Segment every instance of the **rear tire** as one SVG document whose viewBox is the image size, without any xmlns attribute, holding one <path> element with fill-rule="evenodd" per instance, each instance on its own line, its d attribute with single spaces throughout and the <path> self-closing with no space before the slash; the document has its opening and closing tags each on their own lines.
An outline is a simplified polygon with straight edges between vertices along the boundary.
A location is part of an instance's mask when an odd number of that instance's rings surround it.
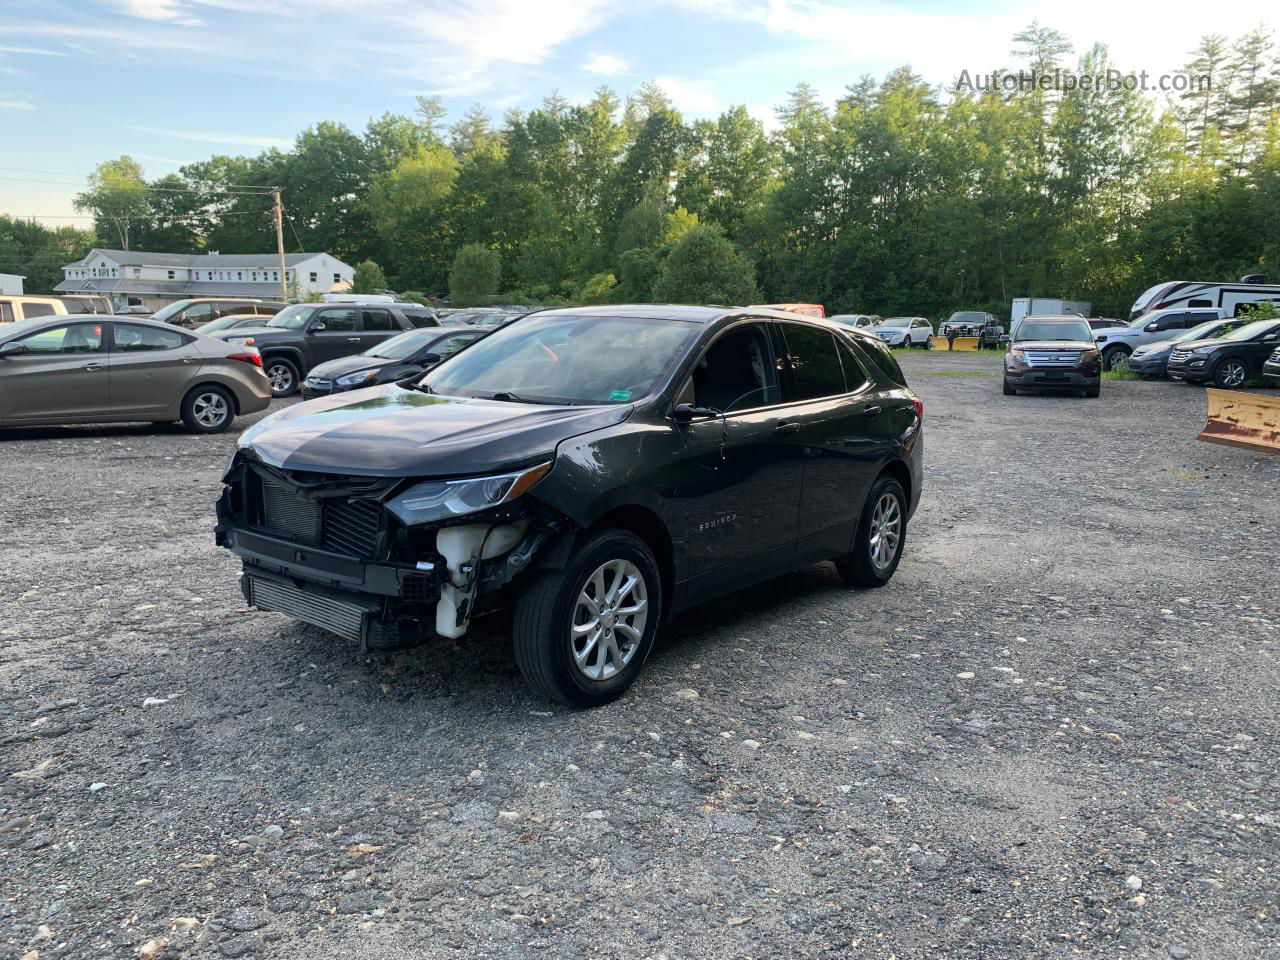
<svg viewBox="0 0 1280 960">
<path fill-rule="evenodd" d="M 884 587 L 892 578 L 901 558 L 906 539 L 907 517 L 907 498 L 900 484 L 890 476 L 884 475 L 879 478 L 871 489 L 860 516 L 852 552 L 834 562 L 843 581 L 852 586 L 862 588 Z"/>
<path fill-rule="evenodd" d="M 264 360 L 264 371 L 271 383 L 272 397 L 279 398 L 290 396 L 298 390 L 300 385 L 301 375 L 297 365 L 291 360 L 281 357 L 270 357 Z"/>
<path fill-rule="evenodd" d="M 564 569 L 534 574 L 521 591 L 514 607 L 513 646 L 519 668 L 528 685 L 551 699 L 573 707 L 595 707 L 620 697 L 638 676 L 652 647 L 662 613 L 661 579 L 654 556 L 641 538 L 622 530 L 605 530 L 590 536 L 575 549 Z"/>
<path fill-rule="evenodd" d="M 204 385 L 191 390 L 183 400 L 181 407 L 182 420 L 188 429 L 195 433 L 210 434 L 222 432 L 230 426 L 236 415 L 234 396 L 227 389 L 216 385 Z"/>
</svg>

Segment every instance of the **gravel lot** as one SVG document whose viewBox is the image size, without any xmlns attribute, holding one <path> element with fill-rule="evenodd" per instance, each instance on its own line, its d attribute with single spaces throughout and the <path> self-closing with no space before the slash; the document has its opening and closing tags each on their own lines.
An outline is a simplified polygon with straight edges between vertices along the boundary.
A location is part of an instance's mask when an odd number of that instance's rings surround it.
<svg viewBox="0 0 1280 960">
<path fill-rule="evenodd" d="M 0 830 L 0 939 L 5 957 L 1098 957 L 1280 957 L 1280 767 L 1276 749 L 1280 638 L 1280 459 L 1193 441 L 1205 417 L 1202 390 L 1169 383 L 1105 382 L 1102 400 L 1000 396 L 998 357 L 903 356 L 927 409 L 927 489 L 895 581 L 882 591 L 850 592 L 820 566 L 690 613 L 664 635 L 637 687 L 620 704 L 573 713 L 535 698 L 520 684 L 503 625 L 495 620 L 460 644 L 368 659 L 322 632 L 244 608 L 235 558 L 212 545 L 212 505 L 234 435 L 206 438 L 153 427 L 72 428 L 0 433 Z"/>
</svg>

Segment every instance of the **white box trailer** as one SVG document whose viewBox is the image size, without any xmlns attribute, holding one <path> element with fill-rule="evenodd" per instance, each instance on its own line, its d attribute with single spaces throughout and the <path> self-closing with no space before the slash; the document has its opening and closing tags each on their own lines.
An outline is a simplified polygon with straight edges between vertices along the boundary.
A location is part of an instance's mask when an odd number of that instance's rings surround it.
<svg viewBox="0 0 1280 960">
<path fill-rule="evenodd" d="M 1012 300 L 1010 319 L 1010 334 L 1015 333 L 1018 324 L 1027 316 L 1068 315 L 1077 315 L 1088 318 L 1091 308 L 1091 303 L 1057 298 L 1037 298 L 1025 297 Z"/>
</svg>

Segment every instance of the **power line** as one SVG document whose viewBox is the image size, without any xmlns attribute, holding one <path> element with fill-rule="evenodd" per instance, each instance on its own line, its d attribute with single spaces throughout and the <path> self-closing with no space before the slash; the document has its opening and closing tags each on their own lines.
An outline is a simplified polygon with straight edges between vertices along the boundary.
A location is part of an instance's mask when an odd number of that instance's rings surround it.
<svg viewBox="0 0 1280 960">
<path fill-rule="evenodd" d="M 51 171 L 43 169 L 0 166 L 0 171 L 47 174 L 51 176 L 77 178 L 71 183 L 75 184 L 88 182 L 89 177 L 84 175 L 59 171 Z M 243 184 L 227 183 L 220 186 L 233 189 L 262 190 L 270 192 L 271 188 L 258 184 Z"/>
<path fill-rule="evenodd" d="M 141 192 L 155 192 L 188 193 L 216 196 L 259 196 L 270 197 L 271 193 L 269 188 L 259 191 L 248 191 L 226 190 L 218 188 L 181 187 L 152 186 L 146 184 L 131 188 Z M 0 182 L 38 183 L 63 186 L 88 187 L 88 183 L 76 183 L 68 181 L 29 178 L 7 177 L 0 177 Z"/>
<path fill-rule="evenodd" d="M 170 222 L 188 220 L 217 220 L 231 216 L 253 216 L 262 217 L 271 213 L 268 209 L 259 211 L 231 211 L 207 214 L 200 213 L 184 214 L 175 216 L 133 215 L 116 216 L 78 215 L 44 215 L 34 214 L 8 215 L 13 220 L 96 220 L 101 219 L 105 221 L 128 220 L 142 220 L 152 222 Z"/>
</svg>

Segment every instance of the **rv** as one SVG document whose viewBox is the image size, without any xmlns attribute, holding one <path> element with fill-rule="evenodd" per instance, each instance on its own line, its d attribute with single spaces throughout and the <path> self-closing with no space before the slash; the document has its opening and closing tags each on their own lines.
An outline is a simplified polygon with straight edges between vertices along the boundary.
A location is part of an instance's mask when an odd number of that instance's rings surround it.
<svg viewBox="0 0 1280 960">
<path fill-rule="evenodd" d="M 1280 285 L 1268 285 L 1262 275 L 1247 275 L 1234 284 L 1179 281 L 1166 282 L 1152 287 L 1146 291 L 1135 301 L 1130 316 L 1130 321 L 1151 312 L 1172 307 L 1199 308 L 1220 308 L 1229 316 L 1239 316 L 1241 305 L 1267 300 L 1280 301 Z"/>
</svg>

